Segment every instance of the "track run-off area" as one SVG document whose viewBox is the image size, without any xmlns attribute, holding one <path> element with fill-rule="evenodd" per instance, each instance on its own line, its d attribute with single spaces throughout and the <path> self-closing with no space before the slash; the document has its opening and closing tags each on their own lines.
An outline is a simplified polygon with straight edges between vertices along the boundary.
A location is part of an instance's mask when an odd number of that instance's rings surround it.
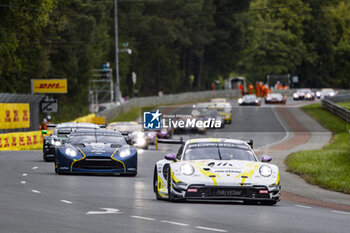
<svg viewBox="0 0 350 233">
<path fill-rule="evenodd" d="M 239 107 L 233 101 L 232 124 L 218 131 L 209 131 L 206 136 L 233 138 L 245 140 L 253 139 L 256 152 L 260 159 L 262 154 L 272 155 L 272 163 L 279 166 L 281 174 L 282 199 L 276 206 L 246 205 L 238 201 L 192 201 L 177 203 L 156 200 L 152 185 L 154 164 L 165 156 L 164 154 L 177 152 L 179 145 L 159 145 L 158 151 L 151 145 L 149 150 L 138 150 L 138 173 L 137 177 L 78 175 L 55 175 L 53 164 L 42 161 L 42 151 L 0 151 L 0 232 L 147 232 L 151 233 L 164 232 L 315 232 L 349 232 L 350 210 L 350 196 L 331 192 L 307 184 L 299 177 L 285 171 L 284 159 L 291 152 L 303 149 L 319 149 L 330 140 L 331 134 L 303 112 L 297 107 L 310 102 L 294 102 L 290 100 L 286 106 L 273 105 L 256 107 Z M 333 201 L 339 204 L 322 205 L 329 201 Z M 314 197 L 315 202 L 309 201 L 310 197 Z M 196 137 L 196 135 L 187 135 L 183 137 Z"/>
</svg>

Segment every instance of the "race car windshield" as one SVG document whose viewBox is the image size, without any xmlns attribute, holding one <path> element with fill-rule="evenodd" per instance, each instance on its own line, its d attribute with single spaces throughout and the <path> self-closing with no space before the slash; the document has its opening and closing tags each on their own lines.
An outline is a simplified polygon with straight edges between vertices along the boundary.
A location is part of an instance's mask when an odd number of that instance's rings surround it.
<svg viewBox="0 0 350 233">
<path fill-rule="evenodd" d="M 117 135 L 96 135 L 92 134 L 86 135 L 82 135 L 78 134 L 80 135 L 73 135 L 69 138 L 68 143 L 74 144 L 93 143 L 109 143 L 121 145 L 125 145 L 126 143 L 123 137 L 121 137 Z"/>
<path fill-rule="evenodd" d="M 206 143 L 200 144 L 196 143 L 188 146 L 183 159 L 186 160 L 205 160 L 209 159 L 222 160 L 239 160 L 252 161 L 256 161 L 256 158 L 251 150 L 248 146 L 239 144 L 225 143 Z"/>
</svg>

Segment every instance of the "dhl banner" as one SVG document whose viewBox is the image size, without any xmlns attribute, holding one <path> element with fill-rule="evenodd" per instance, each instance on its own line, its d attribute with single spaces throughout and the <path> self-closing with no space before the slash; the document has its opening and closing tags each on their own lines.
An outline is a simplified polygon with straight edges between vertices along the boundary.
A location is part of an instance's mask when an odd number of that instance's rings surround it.
<svg viewBox="0 0 350 233">
<path fill-rule="evenodd" d="M 52 93 L 63 94 L 67 93 L 67 79 L 32 79 L 32 93 Z"/>
<path fill-rule="evenodd" d="M 30 126 L 30 108 L 28 103 L 0 103 L 0 129 L 8 129 L 25 128 L 29 128 Z"/>
<path fill-rule="evenodd" d="M 30 132 L 22 132 L 12 133 L 0 134 L 0 151 L 21 150 L 25 150 L 42 149 L 43 147 L 43 137 L 41 133 L 41 131 L 34 131 Z"/>
</svg>

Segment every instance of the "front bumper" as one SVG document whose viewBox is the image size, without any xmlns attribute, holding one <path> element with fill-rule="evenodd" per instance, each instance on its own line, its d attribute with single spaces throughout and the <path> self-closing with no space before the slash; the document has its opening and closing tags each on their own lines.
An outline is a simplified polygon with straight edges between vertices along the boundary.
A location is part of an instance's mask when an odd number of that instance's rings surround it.
<svg viewBox="0 0 350 233">
<path fill-rule="evenodd" d="M 69 173 L 88 174 L 86 173 L 95 174 L 137 174 L 137 156 L 133 156 L 125 160 L 121 161 L 122 160 L 113 159 L 107 156 L 90 156 L 75 160 L 73 159 L 59 154 L 57 157 L 57 168 L 60 173 Z"/>
<path fill-rule="evenodd" d="M 43 154 L 47 156 L 47 157 L 51 156 L 53 159 L 55 152 L 55 146 L 48 143 L 46 143 L 45 145 L 44 143 L 43 150 Z"/>
<path fill-rule="evenodd" d="M 265 201 L 272 200 L 279 201 L 280 197 L 280 185 L 270 189 L 266 186 L 259 185 L 253 186 L 208 186 L 197 184 L 190 185 L 185 189 L 173 184 L 173 194 L 175 197 L 189 199 L 197 199 L 220 200 L 248 200 Z"/>
</svg>

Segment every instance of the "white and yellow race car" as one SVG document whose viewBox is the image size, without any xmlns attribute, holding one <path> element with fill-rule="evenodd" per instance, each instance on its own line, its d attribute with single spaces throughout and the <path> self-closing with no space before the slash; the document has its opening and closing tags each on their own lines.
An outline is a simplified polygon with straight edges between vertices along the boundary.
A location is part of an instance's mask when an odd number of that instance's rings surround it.
<svg viewBox="0 0 350 233">
<path fill-rule="evenodd" d="M 260 163 L 252 149 L 252 140 L 249 144 L 243 141 L 231 139 L 223 139 L 203 138 L 201 139 L 194 139 L 183 142 L 177 154 L 167 154 L 164 159 L 157 162 L 154 169 L 154 191 L 157 199 L 166 199 L 173 201 L 191 199 L 243 200 L 246 203 L 259 203 L 269 205 L 274 205 L 279 201 L 281 188 L 278 167 L 272 164 L 268 164 L 272 158 L 268 156 L 263 156 Z M 175 140 L 168 140 L 168 143 L 177 143 Z M 163 141 L 167 144 L 167 139 Z M 159 143 L 163 142 L 159 139 Z"/>
</svg>

